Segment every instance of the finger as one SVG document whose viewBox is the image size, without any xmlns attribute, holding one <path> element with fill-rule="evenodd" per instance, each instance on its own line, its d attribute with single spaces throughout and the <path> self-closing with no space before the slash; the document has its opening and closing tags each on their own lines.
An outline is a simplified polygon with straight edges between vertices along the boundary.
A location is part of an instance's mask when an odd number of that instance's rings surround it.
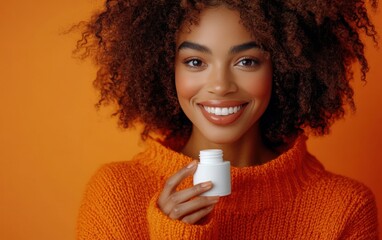
<svg viewBox="0 0 382 240">
<path fill-rule="evenodd" d="M 171 211 L 168 216 L 173 219 L 179 219 L 183 218 L 188 215 L 192 214 L 211 205 L 212 205 L 216 204 L 219 200 L 219 196 L 214 196 L 212 197 L 199 197 L 189 201 L 188 202 L 176 205 Z"/>
<path fill-rule="evenodd" d="M 162 211 L 168 216 L 175 206 L 182 203 L 190 200 L 191 199 L 212 188 L 212 184 L 209 180 L 209 182 L 206 182 L 198 184 L 190 188 L 179 191 L 172 194 L 166 199 L 164 204 L 162 206 Z"/>
<path fill-rule="evenodd" d="M 158 199 L 158 203 L 159 207 L 161 207 L 167 202 L 169 197 L 176 189 L 183 179 L 193 174 L 193 173 L 196 169 L 197 163 L 196 159 L 189 164 L 170 177 L 166 182 L 164 187 Z"/>
<path fill-rule="evenodd" d="M 180 170 L 169 178 L 166 182 L 162 192 L 163 192 L 164 195 L 168 195 L 168 196 L 175 191 L 178 186 L 184 179 L 192 174 L 196 169 L 197 161 L 195 160 L 193 161 L 185 167 Z"/>
<path fill-rule="evenodd" d="M 168 201 L 172 202 L 175 205 L 185 202 L 193 198 L 198 196 L 203 193 L 211 189 L 212 187 L 212 182 L 210 181 L 206 182 L 204 182 L 193 186 L 193 187 L 182 190 L 179 191 L 174 193 L 169 196 Z"/>
<path fill-rule="evenodd" d="M 215 206 L 215 204 L 208 206 L 198 211 L 188 215 L 184 217 L 181 221 L 182 221 L 189 224 L 194 224 L 201 220 L 202 218 L 206 216 L 212 211 Z"/>
</svg>

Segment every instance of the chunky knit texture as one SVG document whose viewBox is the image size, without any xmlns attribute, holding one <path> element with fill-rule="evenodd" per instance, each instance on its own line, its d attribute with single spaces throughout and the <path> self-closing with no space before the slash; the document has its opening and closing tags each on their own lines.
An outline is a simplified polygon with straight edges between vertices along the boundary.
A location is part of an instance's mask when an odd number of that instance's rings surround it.
<svg viewBox="0 0 382 240">
<path fill-rule="evenodd" d="M 306 137 L 300 137 L 291 148 L 275 159 L 265 164 L 258 166 L 240 168 L 232 167 L 232 195 L 221 198 L 214 210 L 202 225 L 191 225 L 169 218 L 161 212 L 156 203 L 159 194 L 166 179 L 193 160 L 152 140 L 148 141 L 148 148 L 131 161 L 106 164 L 90 180 L 79 212 L 77 235 L 77 239 L 238 239 L 378 239 L 377 211 L 374 196 L 367 187 L 353 180 L 327 172 L 323 167 L 306 149 Z M 189 177 L 179 188 L 190 187 L 193 180 Z"/>
</svg>

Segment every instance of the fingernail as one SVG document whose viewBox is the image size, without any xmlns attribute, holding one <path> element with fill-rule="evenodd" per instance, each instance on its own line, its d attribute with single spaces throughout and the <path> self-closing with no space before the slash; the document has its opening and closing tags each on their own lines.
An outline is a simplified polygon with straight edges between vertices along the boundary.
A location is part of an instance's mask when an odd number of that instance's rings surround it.
<svg viewBox="0 0 382 240">
<path fill-rule="evenodd" d="M 201 184 L 202 189 L 203 188 L 207 188 L 211 187 L 212 183 L 211 185 L 211 182 L 204 182 L 202 183 Z"/>
<path fill-rule="evenodd" d="M 219 197 L 217 197 L 213 199 L 212 198 L 210 202 L 213 203 L 218 203 L 219 201 Z"/>
<path fill-rule="evenodd" d="M 207 210 L 207 211 L 211 211 L 214 207 L 216 205 L 212 205 L 208 207 Z"/>
<path fill-rule="evenodd" d="M 189 165 L 188 164 L 186 168 L 188 169 L 192 168 L 196 165 L 196 161 L 192 161 Z"/>
</svg>

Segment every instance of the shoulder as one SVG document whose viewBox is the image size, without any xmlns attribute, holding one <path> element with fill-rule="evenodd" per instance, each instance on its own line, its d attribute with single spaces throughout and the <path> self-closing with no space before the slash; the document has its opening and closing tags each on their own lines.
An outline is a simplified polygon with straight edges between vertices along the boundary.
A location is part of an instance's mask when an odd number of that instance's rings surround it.
<svg viewBox="0 0 382 240">
<path fill-rule="evenodd" d="M 121 211 L 126 214 L 132 211 L 128 206 L 139 203 L 139 207 L 143 207 L 149 201 L 150 197 L 154 194 L 157 189 L 157 178 L 153 172 L 145 168 L 145 166 L 138 161 L 134 160 L 108 163 L 101 166 L 93 175 L 90 179 L 86 187 L 83 198 L 82 205 L 83 211 L 90 211 L 95 212 L 110 213 L 111 209 L 115 212 L 116 208 L 119 215 Z"/>
<path fill-rule="evenodd" d="M 78 221 L 78 236 L 87 236 L 80 239 L 111 239 L 110 236 L 114 239 L 137 239 L 146 232 L 137 232 L 135 229 L 144 228 L 146 208 L 150 198 L 154 193 L 156 187 L 152 187 L 156 180 L 139 160 L 134 159 L 129 161 L 107 163 L 101 166 L 93 175 L 87 185 L 82 201 L 79 212 Z"/>
<path fill-rule="evenodd" d="M 99 168 L 93 175 L 88 183 L 90 186 L 94 185 L 108 189 L 124 188 L 124 189 L 132 187 L 138 185 L 147 178 L 151 178 L 152 176 L 151 172 L 147 165 L 141 163 L 141 159 L 135 159 L 125 161 L 108 163 L 101 166 Z"/>
<path fill-rule="evenodd" d="M 309 184 L 307 188 L 308 192 L 314 192 L 317 194 L 324 195 L 327 197 L 331 197 L 341 199 L 344 201 L 357 201 L 374 200 L 374 195 L 370 189 L 363 183 L 355 179 L 349 177 L 334 173 L 326 169 L 318 159 L 309 153 L 307 155 L 310 164 L 309 168 L 312 168 L 314 162 L 317 170 L 318 169 L 319 174 L 315 175 L 314 180 Z"/>
<path fill-rule="evenodd" d="M 321 191 L 323 203 L 328 211 L 325 212 L 331 217 L 326 219 L 331 219 L 335 218 L 342 219 L 344 228 L 343 235 L 343 239 L 376 239 L 378 234 L 378 217 L 376 200 L 372 190 L 364 184 L 351 178 L 328 172 L 319 185 L 326 190 Z"/>
<path fill-rule="evenodd" d="M 327 171 L 323 178 L 320 182 L 319 184 L 323 185 L 334 192 L 339 195 L 348 196 L 352 196 L 353 199 L 374 198 L 374 196 L 372 192 L 369 187 L 368 187 L 364 184 L 354 179 L 344 176 Z"/>
<path fill-rule="evenodd" d="M 364 208 L 374 211 L 376 211 L 376 202 L 375 197 L 372 191 L 364 184 L 354 179 L 327 171 L 321 177 L 312 187 L 309 192 L 319 195 L 318 197 L 328 206 L 332 206 L 333 208 L 346 210 L 347 211 L 357 212 Z"/>
<path fill-rule="evenodd" d="M 147 145 L 144 150 L 136 155 L 130 160 L 117 162 L 113 162 L 102 165 L 95 173 L 91 179 L 90 179 L 88 188 L 94 188 L 94 186 L 105 191 L 126 191 L 141 192 L 146 190 L 155 191 L 158 187 L 158 183 L 163 177 L 164 172 L 159 170 L 167 169 L 168 165 L 172 164 L 165 160 L 169 158 L 172 159 L 173 155 L 171 151 L 158 145 L 152 143 Z"/>
</svg>

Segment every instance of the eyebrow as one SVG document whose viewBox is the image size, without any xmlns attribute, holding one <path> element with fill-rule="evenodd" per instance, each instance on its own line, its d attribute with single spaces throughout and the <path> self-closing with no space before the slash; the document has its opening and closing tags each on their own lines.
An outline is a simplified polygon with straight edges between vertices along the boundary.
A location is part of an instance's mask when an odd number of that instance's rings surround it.
<svg viewBox="0 0 382 240">
<path fill-rule="evenodd" d="M 212 54 L 212 52 L 208 47 L 195 43 L 187 41 L 185 41 L 181 43 L 178 48 L 178 51 L 185 49 L 190 49 L 198 51 L 205 53 Z"/>
<path fill-rule="evenodd" d="M 185 49 L 190 49 L 198 51 L 205 53 L 212 54 L 212 51 L 207 47 L 200 44 L 195 43 L 187 41 L 185 41 L 181 43 L 178 48 L 178 51 Z M 252 41 L 250 42 L 249 42 L 231 47 L 229 51 L 230 54 L 235 54 L 244 51 L 254 48 L 259 48 L 259 45 L 256 43 Z"/>
<path fill-rule="evenodd" d="M 234 46 L 230 49 L 230 53 L 233 54 L 241 52 L 254 48 L 259 48 L 259 45 L 256 43 L 252 41 L 250 42 L 249 42 L 235 46 Z"/>
</svg>

